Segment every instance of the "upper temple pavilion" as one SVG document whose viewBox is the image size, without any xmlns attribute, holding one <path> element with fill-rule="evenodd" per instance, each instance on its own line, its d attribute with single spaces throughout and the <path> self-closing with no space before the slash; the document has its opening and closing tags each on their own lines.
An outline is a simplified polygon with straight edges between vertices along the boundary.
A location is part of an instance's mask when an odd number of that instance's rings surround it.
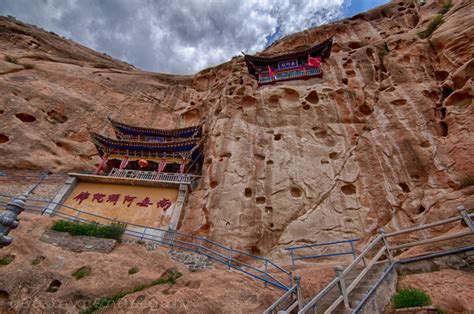
<svg viewBox="0 0 474 314">
<path fill-rule="evenodd" d="M 244 54 L 245 60 L 249 73 L 257 79 L 259 85 L 270 84 L 280 81 L 303 79 L 313 77 L 323 77 L 323 71 L 320 64 L 328 58 L 329 58 L 332 46 L 333 39 L 329 38 L 323 42 L 317 44 L 310 48 L 286 53 L 273 56 L 251 55 Z"/>
</svg>

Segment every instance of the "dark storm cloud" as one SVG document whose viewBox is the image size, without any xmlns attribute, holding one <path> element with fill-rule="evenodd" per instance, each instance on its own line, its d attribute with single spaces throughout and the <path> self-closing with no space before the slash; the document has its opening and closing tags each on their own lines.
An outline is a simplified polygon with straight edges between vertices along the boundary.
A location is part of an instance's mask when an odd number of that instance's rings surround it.
<svg viewBox="0 0 474 314">
<path fill-rule="evenodd" d="M 196 72 L 206 67 L 222 62 L 243 51 L 252 53 L 264 48 L 268 38 L 272 39 L 341 17 L 343 9 L 348 0 L 289 0 L 267 1 L 248 0 L 244 1 L 228 0 L 178 0 L 174 1 L 128 0 L 3 0 L 0 9 L 0 14 L 8 14 L 28 23 L 34 24 L 79 42 L 85 45 L 131 63 L 140 68 L 153 71 L 184 74 Z"/>
</svg>

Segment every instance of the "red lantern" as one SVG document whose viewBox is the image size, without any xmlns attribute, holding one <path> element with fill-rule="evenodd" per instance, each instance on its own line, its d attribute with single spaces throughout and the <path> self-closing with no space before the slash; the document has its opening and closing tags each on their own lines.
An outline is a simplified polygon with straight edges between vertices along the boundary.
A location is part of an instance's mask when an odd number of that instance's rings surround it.
<svg viewBox="0 0 474 314">
<path fill-rule="evenodd" d="M 141 167 L 139 168 L 144 168 L 148 167 L 148 161 L 143 159 L 142 159 L 138 161 L 139 166 Z"/>
</svg>

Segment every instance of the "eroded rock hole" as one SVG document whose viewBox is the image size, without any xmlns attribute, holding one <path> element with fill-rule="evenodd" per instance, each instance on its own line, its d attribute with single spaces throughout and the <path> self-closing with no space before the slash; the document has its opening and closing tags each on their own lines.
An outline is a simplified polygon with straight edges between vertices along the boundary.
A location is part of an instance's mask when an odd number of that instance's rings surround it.
<svg viewBox="0 0 474 314">
<path fill-rule="evenodd" d="M 313 104 L 317 104 L 319 102 L 319 98 L 317 92 L 313 90 L 314 91 L 312 91 L 305 97 L 305 101 L 306 100 L 311 103 Z"/>
<path fill-rule="evenodd" d="M 443 99 L 447 98 L 453 91 L 454 90 L 450 87 L 445 85 L 442 88 L 442 95 Z"/>
<path fill-rule="evenodd" d="M 291 196 L 297 198 L 301 197 L 302 192 L 301 191 L 298 187 L 294 186 L 292 188 L 291 186 L 290 192 Z"/>
<path fill-rule="evenodd" d="M 443 108 L 440 108 L 439 111 L 440 115 L 440 119 L 445 119 L 447 114 L 447 110 L 444 106 Z"/>
<path fill-rule="evenodd" d="M 409 187 L 406 183 L 402 182 L 403 183 L 399 183 L 400 188 L 401 188 L 404 193 L 409 193 L 411 191 Z"/>
<path fill-rule="evenodd" d="M 440 122 L 439 123 L 439 131 L 441 136 L 446 137 L 448 134 L 448 126 L 446 122 L 442 121 Z"/>
<path fill-rule="evenodd" d="M 36 121 L 36 118 L 33 116 L 29 114 L 25 113 L 17 113 L 19 114 L 15 114 L 16 118 L 17 118 L 21 121 L 26 123 L 30 123 Z"/>
<path fill-rule="evenodd" d="M 244 195 L 246 198 L 250 198 L 252 195 L 252 189 L 248 187 L 247 188 L 246 187 L 244 191 Z"/>
<path fill-rule="evenodd" d="M 5 111 L 4 110 L 0 110 L 0 114 L 3 114 Z"/>
<path fill-rule="evenodd" d="M 265 158 L 265 156 L 257 153 L 257 154 L 254 155 L 257 160 L 264 160 Z"/>
<path fill-rule="evenodd" d="M 210 183 L 210 187 L 213 189 L 217 187 L 218 184 L 217 181 L 211 181 Z"/>
<path fill-rule="evenodd" d="M 360 112 L 365 115 L 370 115 L 373 111 L 373 109 L 369 106 L 366 104 L 364 104 L 360 106 L 359 109 Z"/>
<path fill-rule="evenodd" d="M 0 144 L 5 143 L 9 141 L 9 137 L 3 134 L 0 134 Z"/>
<path fill-rule="evenodd" d="M 269 226 L 271 228 L 275 227 L 274 226 L 274 223 L 270 223 Z"/>
<path fill-rule="evenodd" d="M 308 110 L 312 107 L 310 105 L 305 103 L 302 107 L 303 107 L 304 110 Z"/>
<path fill-rule="evenodd" d="M 267 214 L 271 214 L 273 211 L 273 210 L 272 206 L 265 206 L 265 211 Z"/>
<path fill-rule="evenodd" d="M 425 212 L 426 209 L 425 208 L 423 205 L 420 205 L 417 211 L 418 214 L 422 214 L 421 213 Z"/>
<path fill-rule="evenodd" d="M 336 159 L 337 159 L 338 155 L 336 152 L 332 152 L 329 154 L 329 158 L 333 160 Z"/>
<path fill-rule="evenodd" d="M 407 100 L 405 99 L 397 99 L 392 101 L 391 100 L 391 104 L 398 106 L 401 106 L 406 104 L 407 102 Z"/>
<path fill-rule="evenodd" d="M 449 72 L 442 70 L 438 70 L 440 71 L 435 71 L 435 77 L 437 81 L 443 81 L 449 76 Z"/>
<path fill-rule="evenodd" d="M 268 165 L 273 165 L 274 161 L 273 163 L 273 160 L 269 160 L 265 163 Z"/>
<path fill-rule="evenodd" d="M 65 115 L 54 110 L 50 110 L 52 111 L 48 111 L 47 114 L 50 120 L 55 121 L 53 122 L 63 123 L 67 121 L 69 119 Z"/>
<path fill-rule="evenodd" d="M 342 78 L 342 83 L 346 85 L 348 85 L 348 79 L 346 78 Z"/>
<path fill-rule="evenodd" d="M 347 184 L 341 187 L 341 191 L 346 195 L 352 195 L 356 193 L 356 187 L 352 184 Z"/>
<path fill-rule="evenodd" d="M 256 199 L 256 203 L 259 204 L 264 204 L 266 199 L 266 198 L 262 196 L 263 197 L 257 197 Z"/>
<path fill-rule="evenodd" d="M 57 281 L 56 279 L 52 281 L 49 286 L 47 290 L 47 292 L 53 293 L 58 291 L 62 283 L 58 280 Z"/>
<path fill-rule="evenodd" d="M 8 311 L 9 307 L 8 306 L 9 298 L 9 294 L 7 291 L 1 290 L 0 291 L 0 312 L 5 313 L 10 313 L 10 311 Z"/>
<path fill-rule="evenodd" d="M 281 140 L 282 136 L 281 134 L 275 134 L 274 136 L 274 140 L 277 141 Z"/>
<path fill-rule="evenodd" d="M 357 49 L 362 47 L 361 43 L 359 42 L 350 42 L 348 45 L 349 48 L 353 49 Z"/>
</svg>

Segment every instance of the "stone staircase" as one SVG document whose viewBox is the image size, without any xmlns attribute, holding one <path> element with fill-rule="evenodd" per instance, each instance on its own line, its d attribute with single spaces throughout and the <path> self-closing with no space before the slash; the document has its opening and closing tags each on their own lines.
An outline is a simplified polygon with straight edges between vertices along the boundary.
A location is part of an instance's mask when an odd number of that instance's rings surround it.
<svg viewBox="0 0 474 314">
<path fill-rule="evenodd" d="M 212 262 L 207 256 L 196 253 L 191 251 L 176 249 L 171 249 L 169 252 L 170 257 L 174 260 L 185 265 L 190 271 L 203 270 L 212 269 Z"/>
<path fill-rule="evenodd" d="M 356 287 L 349 295 L 349 304 L 352 310 L 357 304 L 377 281 L 382 275 L 385 270 L 389 267 L 389 263 L 387 261 L 383 261 L 374 265 L 370 271 L 359 283 Z M 324 313 L 340 295 L 339 288 L 337 285 L 330 292 L 325 295 L 317 305 L 318 313 Z M 354 280 L 362 269 L 363 268 L 356 268 L 351 273 L 344 277 L 346 287 L 348 287 Z M 337 314 L 342 314 L 351 313 L 351 310 L 345 309 L 343 301 L 341 302 L 332 313 Z"/>
</svg>

